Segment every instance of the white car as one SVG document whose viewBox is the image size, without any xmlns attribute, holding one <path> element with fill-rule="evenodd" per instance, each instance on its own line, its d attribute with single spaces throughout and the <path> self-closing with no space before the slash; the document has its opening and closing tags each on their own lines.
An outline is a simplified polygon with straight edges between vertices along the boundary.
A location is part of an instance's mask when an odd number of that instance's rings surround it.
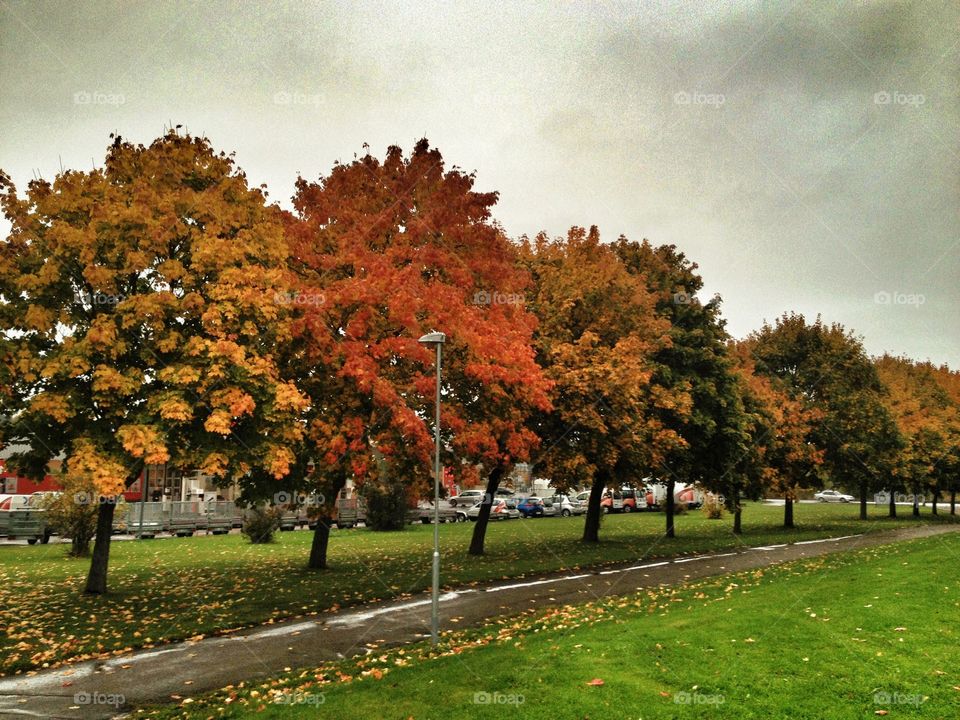
<svg viewBox="0 0 960 720">
<path fill-rule="evenodd" d="M 830 490 L 824 490 L 815 494 L 814 497 L 818 502 L 841 502 L 846 503 L 854 501 L 856 498 L 850 495 L 844 494 L 832 489 Z"/>
<path fill-rule="evenodd" d="M 520 513 L 516 506 L 516 500 L 509 498 L 496 500 L 491 507 L 490 516 L 490 520 L 502 520 L 520 518 Z M 474 522 L 478 519 L 482 502 L 478 502 L 466 511 L 466 517 Z"/>
</svg>

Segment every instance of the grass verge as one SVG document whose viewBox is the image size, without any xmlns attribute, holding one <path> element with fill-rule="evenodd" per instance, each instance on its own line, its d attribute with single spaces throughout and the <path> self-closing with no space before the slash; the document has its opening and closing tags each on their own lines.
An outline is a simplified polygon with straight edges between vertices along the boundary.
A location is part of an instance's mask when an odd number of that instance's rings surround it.
<svg viewBox="0 0 960 720">
<path fill-rule="evenodd" d="M 237 535 L 115 543 L 111 553 L 110 594 L 102 597 L 82 595 L 88 561 L 66 558 L 64 546 L 0 546 L 0 624 L 6 631 L 0 638 L 0 673 L 8 674 L 78 659 L 96 657 L 291 617 L 311 616 L 350 605 L 413 594 L 430 586 L 431 527 L 415 525 L 402 533 L 376 533 L 360 529 L 334 533 L 330 550 L 331 570 L 320 572 L 305 569 L 311 535 L 307 532 L 281 533 L 274 545 L 252 546 Z M 708 520 L 698 511 L 677 518 L 678 538 L 663 540 L 663 514 L 656 513 L 610 516 L 604 520 L 599 545 L 581 544 L 582 518 L 555 518 L 494 523 L 489 530 L 486 558 L 467 556 L 472 524 L 442 525 L 442 580 L 449 587 L 568 569 L 658 557 L 867 532 L 917 524 L 913 517 L 890 521 L 880 515 L 886 508 L 870 508 L 877 515 L 865 523 L 856 519 L 857 506 L 800 505 L 796 509 L 797 529 L 781 528 L 782 508 L 750 503 L 744 511 L 744 536 L 732 535 L 729 520 Z M 919 522 L 955 522 L 949 514 L 934 518 L 925 511 Z"/>
<path fill-rule="evenodd" d="M 960 676 L 955 661 L 960 632 L 960 578 L 954 569 L 960 556 L 960 536 L 948 535 L 848 552 L 633 595 L 503 619 L 484 630 L 447 634 L 436 653 L 422 643 L 285 675 L 265 683 L 232 686 L 212 695 L 184 700 L 179 707 L 140 709 L 133 717 L 159 720 L 256 717 L 265 719 L 335 718 L 503 718 L 505 713 L 521 718 L 700 718 L 825 720 L 869 717 L 960 718 Z"/>
</svg>

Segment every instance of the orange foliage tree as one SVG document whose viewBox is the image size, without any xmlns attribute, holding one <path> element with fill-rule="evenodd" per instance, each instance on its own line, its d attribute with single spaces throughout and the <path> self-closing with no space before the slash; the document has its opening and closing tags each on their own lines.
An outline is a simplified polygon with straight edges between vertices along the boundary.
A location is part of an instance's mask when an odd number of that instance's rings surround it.
<svg viewBox="0 0 960 720">
<path fill-rule="evenodd" d="M 304 488 L 321 490 L 328 499 L 322 516 L 333 514 L 332 500 L 349 476 L 361 485 L 402 483 L 414 495 L 425 493 L 431 473 L 435 354 L 417 342 L 420 335 L 432 330 L 444 331 L 442 407 L 443 459 L 461 483 L 471 483 L 485 475 L 490 498 L 513 463 L 527 459 L 539 440 L 526 424 L 531 411 L 548 407 L 547 385 L 529 344 L 536 320 L 522 304 L 528 278 L 515 267 L 515 249 L 489 215 L 497 194 L 475 192 L 473 176 L 445 166 L 440 152 L 421 139 L 407 158 L 399 147 L 390 147 L 383 162 L 368 154 L 311 183 L 300 178 L 288 229 L 297 350 L 298 384 L 311 399 L 308 436 L 300 452 L 317 460 Z M 325 567 L 328 521 L 317 524 L 312 566 Z M 471 552 L 481 554 L 490 505 L 486 504 L 475 529 Z"/>
<path fill-rule="evenodd" d="M 752 354 L 753 343 L 748 339 L 735 343 L 733 349 L 737 371 L 746 387 L 759 405 L 770 430 L 764 433 L 756 448 L 757 453 L 756 462 L 761 474 L 761 484 L 766 492 L 783 496 L 785 502 L 784 515 L 784 528 L 794 528 L 794 505 L 799 489 L 820 486 L 819 470 L 823 463 L 824 452 L 816 446 L 814 433 L 817 422 L 823 418 L 823 410 L 807 405 L 801 397 L 793 397 L 788 386 L 777 376 L 758 374 Z"/>
<path fill-rule="evenodd" d="M 944 382 L 951 374 L 944 368 L 938 368 L 927 362 L 917 362 L 906 358 L 883 355 L 875 363 L 881 380 L 887 388 L 884 400 L 904 439 L 904 446 L 894 467 L 894 479 L 890 488 L 890 515 L 896 517 L 895 495 L 897 489 L 909 489 L 914 497 L 914 514 L 919 515 L 918 496 L 930 491 L 933 498 L 933 513 L 937 513 L 937 503 L 943 490 L 950 490 L 954 499 L 951 508 L 955 510 L 956 467 L 957 439 L 960 432 L 960 416 L 957 403 L 951 396 Z"/>
<path fill-rule="evenodd" d="M 691 398 L 683 391 L 668 393 L 650 382 L 655 372 L 654 354 L 669 343 L 669 322 L 655 313 L 655 298 L 642 278 L 629 273 L 609 246 L 601 244 L 597 229 L 572 228 L 564 239 L 550 240 L 543 234 L 523 245 L 520 263 L 531 273 L 535 286 L 528 303 L 540 321 L 535 340 L 539 361 L 554 384 L 552 412 L 540 414 L 536 426 L 544 442 L 536 464 L 560 491 L 587 485 L 591 488 L 583 537 L 588 542 L 598 541 L 603 489 L 629 483 L 640 484 L 651 468 L 660 464 L 668 451 L 684 445 L 683 439 L 659 419 L 655 411 L 689 414 Z"/>
</svg>

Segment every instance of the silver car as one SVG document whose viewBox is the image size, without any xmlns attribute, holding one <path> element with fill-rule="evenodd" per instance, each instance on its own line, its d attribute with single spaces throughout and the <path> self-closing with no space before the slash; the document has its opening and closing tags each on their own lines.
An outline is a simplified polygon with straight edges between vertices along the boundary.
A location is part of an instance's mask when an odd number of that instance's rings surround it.
<svg viewBox="0 0 960 720">
<path fill-rule="evenodd" d="M 841 493 L 835 490 L 829 489 L 831 490 L 824 490 L 815 494 L 814 497 L 818 502 L 840 502 L 847 503 L 856 500 L 853 496 Z"/>
<path fill-rule="evenodd" d="M 585 507 L 571 500 L 569 496 L 561 494 L 543 498 L 544 512 L 544 516 L 560 516 L 567 517 L 584 513 Z"/>
</svg>

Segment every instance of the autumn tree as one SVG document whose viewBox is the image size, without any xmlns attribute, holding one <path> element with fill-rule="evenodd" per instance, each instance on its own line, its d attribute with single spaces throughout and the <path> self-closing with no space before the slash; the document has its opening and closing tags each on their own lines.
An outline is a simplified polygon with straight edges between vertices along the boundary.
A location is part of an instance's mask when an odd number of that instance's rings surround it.
<svg viewBox="0 0 960 720">
<path fill-rule="evenodd" d="M 847 488 L 855 488 L 860 498 L 860 518 L 867 519 L 867 492 L 887 486 L 901 441 L 895 423 L 884 403 L 884 389 L 874 365 L 864 351 L 861 340 L 838 324 L 826 325 L 818 318 L 809 325 L 801 314 L 785 314 L 772 325 L 767 323 L 749 338 L 757 371 L 763 375 L 777 378 L 784 383 L 790 395 L 823 414 L 815 423 L 812 437 L 816 446 L 823 451 L 824 467 L 834 483 Z"/>
<path fill-rule="evenodd" d="M 535 426 L 544 443 L 536 465 L 559 490 L 589 485 L 590 494 L 583 535 L 584 541 L 598 542 L 603 489 L 642 481 L 649 469 L 659 463 L 666 452 L 683 442 L 677 434 L 657 421 L 653 408 L 684 414 L 689 406 L 686 393 L 664 394 L 651 384 L 654 353 L 669 341 L 669 323 L 654 314 L 655 299 L 642 279 L 629 273 L 609 247 L 602 244 L 595 226 L 588 231 L 574 226 L 563 239 L 550 240 L 543 234 L 523 244 L 520 262 L 533 278 L 533 288 L 527 303 L 541 321 L 534 339 L 538 360 L 553 383 L 553 409 L 538 416 Z"/>
<path fill-rule="evenodd" d="M 793 397 L 787 384 L 778 376 L 758 374 L 753 356 L 754 343 L 748 339 L 737 342 L 733 348 L 739 373 L 744 384 L 760 407 L 760 411 L 768 428 L 763 434 L 762 441 L 753 444 L 757 455 L 755 462 L 763 475 L 760 483 L 767 492 L 784 497 L 784 528 L 794 528 L 794 505 L 800 489 L 821 485 L 819 472 L 823 462 L 823 452 L 815 443 L 814 431 L 817 423 L 823 416 L 822 410 L 807 405 L 801 397 Z"/>
<path fill-rule="evenodd" d="M 908 488 L 914 496 L 914 515 L 919 515 L 918 495 L 930 492 L 933 497 L 933 510 L 935 514 L 941 493 L 951 486 L 955 437 L 960 428 L 960 418 L 956 404 L 938 377 L 940 370 L 928 362 L 916 362 L 906 358 L 884 355 L 876 360 L 877 372 L 887 391 L 884 395 L 884 403 L 896 422 L 904 443 L 894 468 L 894 482 L 891 487 L 890 515 L 896 517 L 896 507 L 894 499 L 896 487 Z"/>
<path fill-rule="evenodd" d="M 949 492 L 950 500 L 950 515 L 956 515 L 956 498 L 957 492 L 960 487 L 960 427 L 954 422 L 949 425 L 945 436 L 947 453 L 941 465 L 946 480 L 945 491 Z M 956 412 L 960 412 L 960 372 L 951 369 L 945 365 L 935 368 L 935 376 L 937 381 L 947 394 Z"/>
<path fill-rule="evenodd" d="M 485 478 L 488 496 L 474 530 L 470 553 L 482 554 L 491 498 L 514 462 L 526 460 L 538 440 L 525 421 L 534 409 L 548 407 L 547 384 L 529 346 L 536 319 L 523 306 L 527 277 L 515 267 L 515 249 L 490 216 L 497 194 L 474 191 L 474 177 L 455 168 L 447 170 L 440 152 L 421 139 L 407 158 L 399 147 L 390 147 L 383 161 L 368 154 L 312 182 L 300 178 L 288 227 L 290 266 L 295 275 L 290 298 L 295 308 L 299 368 L 304 378 L 297 383 L 309 397 L 308 438 L 300 453 L 317 461 L 304 487 L 319 489 L 330 501 L 350 477 L 359 485 L 400 483 L 413 495 L 427 494 L 432 473 L 434 378 L 434 351 L 417 343 L 422 334 L 437 329 L 448 336 L 443 352 L 443 460 L 463 485 Z M 327 524 L 319 523 L 315 548 L 326 548 Z M 324 565 L 324 553 L 318 552 L 312 565 Z"/>
<path fill-rule="evenodd" d="M 661 398 L 690 398 L 682 403 L 661 402 L 655 405 L 655 419 L 663 429 L 678 438 L 651 468 L 651 477 L 666 484 L 665 536 L 674 537 L 675 491 L 677 482 L 693 483 L 719 491 L 735 478 L 743 479 L 742 470 L 750 433 L 743 403 L 742 389 L 726 344 L 729 339 L 720 310 L 721 301 L 718 295 L 705 301 L 698 296 L 704 285 L 695 265 L 673 245 L 654 246 L 646 241 L 640 243 L 621 237 L 612 247 L 629 272 L 643 279 L 655 299 L 655 314 L 669 323 L 668 340 L 654 354 L 653 391 Z"/>
<path fill-rule="evenodd" d="M 11 378 L 0 412 L 9 419 L 2 427 L 2 441 L 27 443 L 31 449 L 10 462 L 37 477 L 56 456 L 64 454 L 68 473 L 95 488 L 100 497 L 95 543 L 86 590 L 92 593 L 106 592 L 110 536 L 116 498 L 139 476 L 145 464 L 163 463 L 199 470 L 225 480 L 260 467 L 276 478 L 286 476 L 302 431 L 296 420 L 305 402 L 293 386 L 280 380 L 272 351 L 287 335 L 282 312 L 272 299 L 279 288 L 286 253 L 281 220 L 226 155 L 214 152 L 207 140 L 170 133 L 146 147 L 114 139 L 103 168 L 86 172 L 64 171 L 52 182 L 34 180 L 21 198 L 7 176 L 1 176 L 3 211 L 12 228 L 0 245 L 0 333 L 6 348 L 3 371 Z"/>
</svg>

